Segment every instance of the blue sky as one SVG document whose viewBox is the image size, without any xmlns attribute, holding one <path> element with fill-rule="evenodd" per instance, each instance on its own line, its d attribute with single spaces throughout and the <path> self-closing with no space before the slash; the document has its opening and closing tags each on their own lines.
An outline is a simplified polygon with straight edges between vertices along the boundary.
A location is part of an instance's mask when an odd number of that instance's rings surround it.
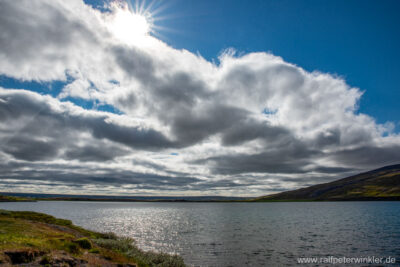
<svg viewBox="0 0 400 267">
<path fill-rule="evenodd" d="M 166 8 L 161 14 L 167 18 L 156 23 L 173 31 L 162 31 L 161 38 L 174 47 L 187 49 L 194 52 L 199 51 L 201 55 L 210 60 L 218 55 L 225 48 L 232 47 L 242 52 L 269 51 L 276 55 L 309 71 L 317 70 L 336 74 L 345 78 L 347 83 L 364 91 L 360 106 L 360 111 L 372 115 L 380 124 L 390 120 L 399 124 L 400 112 L 398 105 L 400 94 L 398 78 L 400 74 L 400 15 L 400 1 L 362 1 L 348 0 L 320 1 L 300 0 L 294 1 L 286 0 L 280 1 L 258 0 L 250 1 L 230 0 L 195 1 L 176 0 L 165 4 Z"/>
</svg>

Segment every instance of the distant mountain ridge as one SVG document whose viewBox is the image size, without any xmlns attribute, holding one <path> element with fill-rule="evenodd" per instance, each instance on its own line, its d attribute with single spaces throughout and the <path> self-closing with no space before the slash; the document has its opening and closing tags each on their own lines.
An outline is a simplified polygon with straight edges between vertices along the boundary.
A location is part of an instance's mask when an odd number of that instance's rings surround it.
<svg viewBox="0 0 400 267">
<path fill-rule="evenodd" d="M 212 196 L 128 196 L 84 195 L 49 194 L 27 193 L 18 193 L 0 192 L 0 201 L 26 201 L 26 198 L 31 198 L 30 201 L 35 200 L 54 200 L 105 201 L 132 202 L 136 201 L 165 202 L 258 202 L 281 201 L 353 201 L 376 200 L 400 200 L 400 164 L 384 167 L 327 183 L 319 184 L 308 187 L 255 198 Z"/>
<path fill-rule="evenodd" d="M 199 202 L 238 201 L 245 200 L 249 199 L 245 197 L 211 196 L 134 196 L 102 195 L 85 195 L 63 194 L 30 193 L 2 192 L 0 192 L 0 202 L 2 199 L 19 198 L 29 198 L 39 200 L 57 200 L 80 201 L 105 201 L 128 202 L 139 202 L 143 201 L 158 202 L 187 202 Z"/>
<path fill-rule="evenodd" d="M 400 200 L 400 164 L 382 167 L 381 168 L 327 183 L 319 184 L 308 187 L 255 198 L 253 201 L 330 201 L 341 201 L 372 200 Z"/>
</svg>

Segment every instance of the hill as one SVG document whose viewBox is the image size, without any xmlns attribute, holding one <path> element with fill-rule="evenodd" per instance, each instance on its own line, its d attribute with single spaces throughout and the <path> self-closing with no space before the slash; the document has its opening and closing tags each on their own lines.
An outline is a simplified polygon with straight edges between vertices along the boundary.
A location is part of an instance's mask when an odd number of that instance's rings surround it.
<svg viewBox="0 0 400 267">
<path fill-rule="evenodd" d="M 34 199 L 30 198 L 15 196 L 0 195 L 0 202 L 30 202 L 35 201 Z"/>
<path fill-rule="evenodd" d="M 208 196 L 129 196 L 107 195 L 83 195 L 61 194 L 30 193 L 20 193 L 0 192 L 0 201 L 27 201 L 44 200 L 59 201 L 57 200 L 66 201 L 85 201 L 128 202 L 220 202 L 218 201 L 224 202 L 246 200 L 249 198 L 242 197 Z"/>
<path fill-rule="evenodd" d="M 327 183 L 315 185 L 309 187 L 260 197 L 252 200 L 261 202 L 268 201 L 346 201 L 369 200 L 400 200 L 400 164 L 385 167 L 345 178 Z"/>
</svg>

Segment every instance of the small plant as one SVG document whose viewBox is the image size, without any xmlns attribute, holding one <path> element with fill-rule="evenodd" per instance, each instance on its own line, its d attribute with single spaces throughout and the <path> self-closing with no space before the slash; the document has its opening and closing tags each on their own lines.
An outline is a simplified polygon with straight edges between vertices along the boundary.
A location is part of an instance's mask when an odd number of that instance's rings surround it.
<svg viewBox="0 0 400 267">
<path fill-rule="evenodd" d="M 104 248 L 113 250 L 121 252 L 126 252 L 130 250 L 133 246 L 134 240 L 130 238 L 124 237 L 120 237 L 122 238 L 110 239 L 95 239 L 94 242 L 98 245 Z"/>
<path fill-rule="evenodd" d="M 101 236 L 102 239 L 114 239 L 114 240 L 118 239 L 117 235 L 115 233 L 111 232 L 104 232 L 106 233 L 102 233 Z"/>
<path fill-rule="evenodd" d="M 76 243 L 72 243 L 70 242 L 66 244 L 66 250 L 71 253 L 75 254 L 79 253 L 79 247 Z"/>
<path fill-rule="evenodd" d="M 99 254 L 100 252 L 101 251 L 97 248 L 93 248 L 89 250 L 89 252 L 95 254 Z"/>
<path fill-rule="evenodd" d="M 10 211 L 4 210 L 1 209 L 0 211 L 0 215 L 9 215 L 12 213 Z"/>
<path fill-rule="evenodd" d="M 72 241 L 77 244 L 82 248 L 85 249 L 90 249 L 92 248 L 92 244 L 90 240 L 87 238 L 85 237 Z"/>
<path fill-rule="evenodd" d="M 44 255 L 41 259 L 39 263 L 42 265 L 50 265 L 51 261 L 50 262 L 50 257 L 48 255 Z"/>
<path fill-rule="evenodd" d="M 130 238 L 126 237 L 118 237 L 115 239 L 96 239 L 92 241 L 102 248 L 110 249 L 124 254 L 131 258 L 135 259 L 139 266 L 160 266 L 177 267 L 181 267 L 185 266 L 184 262 L 182 258 L 176 255 L 172 255 L 164 253 L 146 252 L 141 250 L 134 244 L 134 240 Z"/>
</svg>

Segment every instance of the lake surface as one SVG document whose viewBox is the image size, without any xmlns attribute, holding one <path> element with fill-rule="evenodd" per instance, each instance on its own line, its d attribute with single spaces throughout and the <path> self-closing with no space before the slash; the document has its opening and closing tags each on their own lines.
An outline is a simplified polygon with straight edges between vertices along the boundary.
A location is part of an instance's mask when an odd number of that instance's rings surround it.
<svg viewBox="0 0 400 267">
<path fill-rule="evenodd" d="M 111 231 L 117 234 L 135 238 L 140 248 L 147 250 L 154 250 L 180 254 L 188 265 L 195 266 L 291 266 L 296 265 L 298 257 L 320 257 L 325 256 L 344 257 L 357 257 L 368 256 L 397 258 L 396 267 L 400 262 L 400 202 L 330 202 L 276 203 L 147 203 L 133 202 L 129 203 L 109 202 L 83 202 L 46 201 L 42 202 L 28 202 L 0 203 L 0 209 L 27 210 L 47 213 L 60 218 L 70 219 L 77 225 L 97 231 Z"/>
</svg>

